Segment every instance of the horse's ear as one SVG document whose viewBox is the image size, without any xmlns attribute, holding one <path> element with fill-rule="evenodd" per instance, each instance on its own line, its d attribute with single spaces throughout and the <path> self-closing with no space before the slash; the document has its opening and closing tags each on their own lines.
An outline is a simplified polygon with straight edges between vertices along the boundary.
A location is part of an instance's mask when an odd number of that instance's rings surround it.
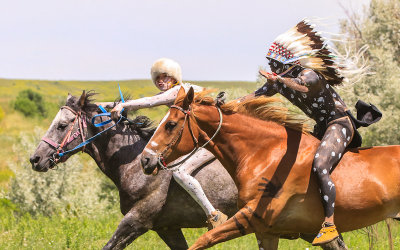
<svg viewBox="0 0 400 250">
<path fill-rule="evenodd" d="M 73 97 L 69 92 L 67 98 L 65 105 L 67 106 L 71 104 L 73 104 L 74 97 L 73 99 Z"/>
<path fill-rule="evenodd" d="M 185 110 L 187 110 L 188 109 L 190 104 L 193 102 L 194 96 L 194 92 L 193 87 L 190 87 L 190 88 L 187 94 L 184 99 L 182 108 Z"/>
<path fill-rule="evenodd" d="M 69 93 L 68 92 L 67 101 L 71 99 L 73 96 Z"/>
<path fill-rule="evenodd" d="M 86 95 L 85 90 L 83 90 L 82 94 L 78 102 L 79 107 L 83 108 L 81 107 L 83 107 L 85 103 Z"/>
<path fill-rule="evenodd" d="M 184 99 L 185 95 L 186 95 L 185 91 L 186 90 L 182 87 L 181 86 L 179 90 L 176 98 L 174 104 L 177 105 L 179 100 L 180 100 L 180 101 Z"/>
</svg>

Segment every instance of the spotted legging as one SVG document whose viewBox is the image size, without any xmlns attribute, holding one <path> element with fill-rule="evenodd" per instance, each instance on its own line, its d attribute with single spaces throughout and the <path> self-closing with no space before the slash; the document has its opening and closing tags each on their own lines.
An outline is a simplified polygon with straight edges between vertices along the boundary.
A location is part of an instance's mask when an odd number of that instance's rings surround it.
<svg viewBox="0 0 400 250">
<path fill-rule="evenodd" d="M 316 152 L 313 164 L 313 170 L 317 175 L 320 186 L 320 191 L 325 214 L 325 216 L 329 218 L 333 215 L 334 211 L 336 192 L 335 186 L 330 176 L 330 172 L 335 165 L 339 162 L 346 148 L 351 141 L 354 133 L 353 127 L 348 117 L 346 116 L 333 121 L 329 125 L 326 131 Z"/>
</svg>

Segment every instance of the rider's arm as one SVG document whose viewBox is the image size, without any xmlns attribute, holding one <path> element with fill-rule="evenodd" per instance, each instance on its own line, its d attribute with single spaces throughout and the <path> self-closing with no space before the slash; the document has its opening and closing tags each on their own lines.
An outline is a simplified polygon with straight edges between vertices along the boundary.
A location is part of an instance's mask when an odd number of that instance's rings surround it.
<svg viewBox="0 0 400 250">
<path fill-rule="evenodd" d="M 187 84 L 188 85 L 178 85 L 166 91 L 154 96 L 150 97 L 146 97 L 134 100 L 131 100 L 124 103 L 120 103 L 114 107 L 110 114 L 113 119 L 118 119 L 120 113 L 123 108 L 130 110 L 136 110 L 140 109 L 153 107 L 161 105 L 172 105 L 177 97 L 180 87 L 184 87 L 186 91 L 191 86 L 195 87 L 195 92 L 203 88 L 201 88 L 195 85 L 191 85 Z"/>
<path fill-rule="evenodd" d="M 314 71 L 309 69 L 304 69 L 296 78 L 292 78 L 277 76 L 260 70 L 260 74 L 266 78 L 267 78 L 267 82 L 260 88 L 253 93 L 238 99 L 239 102 L 243 102 L 243 101 L 255 98 L 255 97 L 263 95 L 268 96 L 272 96 L 279 92 L 277 84 L 284 84 L 288 87 L 301 92 L 307 92 L 309 91 L 308 87 L 314 84 L 318 83 L 319 79 L 318 75 Z"/>
<path fill-rule="evenodd" d="M 267 81 L 264 85 L 252 93 L 237 99 L 235 100 L 238 102 L 242 102 L 246 101 L 251 100 L 258 97 L 262 95 L 268 96 L 272 96 L 278 93 L 276 83 L 272 83 L 269 81 Z"/>
<path fill-rule="evenodd" d="M 169 105 L 173 104 L 177 96 L 180 86 L 176 86 L 166 91 L 151 97 L 145 97 L 133 100 L 130 100 L 124 103 L 121 103 L 122 107 L 127 109 L 130 110 L 136 110 L 144 108 L 148 108 L 157 106 L 162 105 Z"/>
<path fill-rule="evenodd" d="M 276 76 L 276 81 L 284 84 L 288 87 L 294 90 L 301 92 L 308 92 L 309 88 L 308 87 L 312 85 L 317 83 L 319 81 L 319 77 L 318 76 L 313 70 L 305 69 L 295 78 Z"/>
<path fill-rule="evenodd" d="M 188 91 L 190 87 L 193 87 L 196 93 L 204 89 L 203 88 L 196 85 L 186 84 L 181 84 L 183 85 L 178 85 L 164 92 L 162 92 L 154 96 L 148 97 L 144 97 L 139 99 L 133 100 L 128 101 L 124 103 L 122 103 L 123 108 L 125 108 L 129 110 L 136 110 L 140 109 L 153 107 L 163 105 L 171 105 L 174 103 L 180 89 L 182 87 L 184 88 L 186 92 Z"/>
<path fill-rule="evenodd" d="M 274 84 L 267 82 L 261 87 L 254 92 L 245 96 L 236 99 L 237 102 L 244 102 L 258 97 L 262 95 L 271 96 L 272 96 L 277 93 L 276 88 L 276 83 Z"/>
</svg>

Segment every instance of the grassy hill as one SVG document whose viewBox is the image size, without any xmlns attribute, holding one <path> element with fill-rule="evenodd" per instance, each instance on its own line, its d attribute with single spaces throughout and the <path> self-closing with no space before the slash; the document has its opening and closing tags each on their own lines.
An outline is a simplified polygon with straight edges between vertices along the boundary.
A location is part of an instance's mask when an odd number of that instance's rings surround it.
<svg viewBox="0 0 400 250">
<path fill-rule="evenodd" d="M 12 145 L 16 142 L 18 136 L 22 133 L 32 133 L 35 127 L 40 127 L 46 130 L 57 112 L 60 106 L 64 105 L 68 94 L 79 96 L 83 90 L 93 90 L 98 93 L 95 97 L 97 101 L 114 101 L 119 95 L 117 84 L 120 84 L 123 95 L 129 95 L 133 99 L 157 94 L 159 91 L 150 80 L 99 81 L 57 81 L 0 79 L 0 107 L 4 112 L 4 116 L 0 123 L 0 146 L 2 149 L 0 152 L 0 187 L 4 189 L 12 173 L 8 169 L 7 162 L 13 159 Z M 49 110 L 48 114 L 46 118 L 28 118 L 13 109 L 13 102 L 20 91 L 30 89 L 42 95 L 43 96 Z M 254 90 L 256 87 L 256 82 L 202 82 L 196 81 L 195 84 L 210 88 L 215 88 L 229 92 L 237 96 L 239 92 L 244 94 Z M 156 108 L 137 111 L 135 114 L 146 115 L 157 122 L 167 112 L 167 107 L 162 106 Z M 32 152 L 27 152 L 28 159 Z"/>
</svg>

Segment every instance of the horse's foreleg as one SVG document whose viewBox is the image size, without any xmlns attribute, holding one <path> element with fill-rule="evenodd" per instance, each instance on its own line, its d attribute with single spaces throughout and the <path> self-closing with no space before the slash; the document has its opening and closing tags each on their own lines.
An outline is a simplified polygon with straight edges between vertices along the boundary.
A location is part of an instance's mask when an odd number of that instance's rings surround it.
<svg viewBox="0 0 400 250">
<path fill-rule="evenodd" d="M 149 230 L 145 227 L 136 223 L 136 221 L 132 213 L 128 212 L 121 221 L 113 235 L 106 245 L 102 248 L 105 249 L 123 249 L 138 237 L 148 231 Z"/>
<path fill-rule="evenodd" d="M 256 233 L 257 242 L 260 250 L 262 249 L 265 250 L 274 250 L 278 249 L 279 237 L 279 235 L 272 235 L 274 234 L 256 232 L 255 235 Z"/>
<path fill-rule="evenodd" d="M 186 240 L 181 230 L 182 229 L 168 229 L 164 230 L 156 230 L 157 233 L 160 237 L 171 249 L 176 250 L 183 249 L 187 249 L 188 247 Z"/>
<path fill-rule="evenodd" d="M 253 216 L 249 212 L 249 210 L 242 208 L 244 209 L 239 210 L 235 215 L 222 224 L 211 230 L 202 235 L 189 249 L 203 249 L 208 248 L 216 244 L 251 233 L 255 232 L 254 226 L 257 226 L 260 222 Z"/>
</svg>

